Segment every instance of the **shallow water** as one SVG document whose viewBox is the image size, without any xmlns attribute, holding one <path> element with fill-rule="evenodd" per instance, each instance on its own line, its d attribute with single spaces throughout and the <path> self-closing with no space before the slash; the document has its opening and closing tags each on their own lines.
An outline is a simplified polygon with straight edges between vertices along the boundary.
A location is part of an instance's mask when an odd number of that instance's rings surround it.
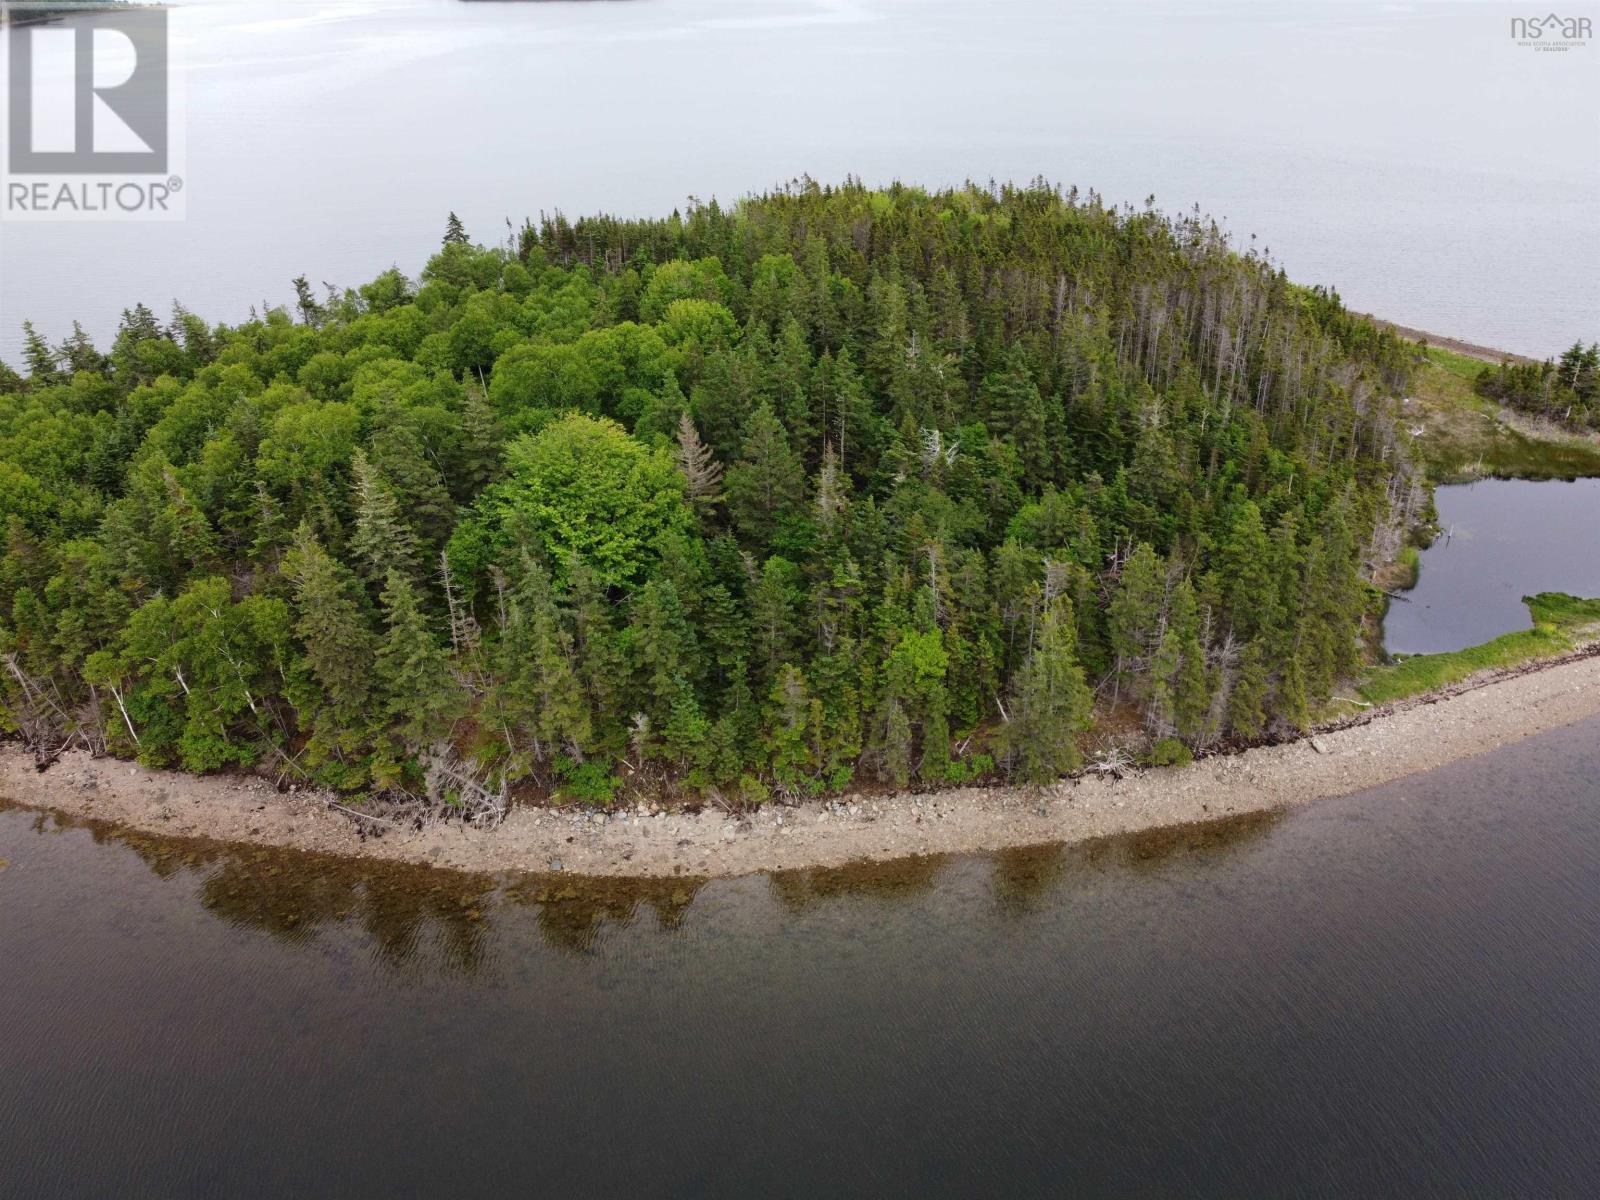
<svg viewBox="0 0 1600 1200">
<path fill-rule="evenodd" d="M 716 881 L 504 880 L 132 836 L 10 809 L 0 819 L 0 1154 L 7 1196 L 473 1195 L 516 1190 L 547 1195 L 1595 1195 L 1600 1179 L 1600 721 L 1593 720 L 1398 785 L 1280 815 L 1082 846 Z"/>
<path fill-rule="evenodd" d="M 1385 647 L 1392 653 L 1437 653 L 1477 645 L 1508 632 L 1532 627 L 1531 617 L 1521 597 L 1547 591 L 1561 591 L 1584 597 L 1600 597 L 1600 478 L 1572 481 L 1491 480 L 1436 488 L 1435 500 L 1443 535 L 1421 554 L 1417 586 L 1389 605 L 1384 624 Z"/>
<path fill-rule="evenodd" d="M 392 265 L 416 273 L 453 210 L 487 243 L 543 210 L 661 216 L 693 196 L 730 200 L 805 173 L 829 182 L 853 173 L 873 183 L 1047 178 L 1137 205 L 1152 194 L 1165 210 L 1199 208 L 1225 221 L 1243 245 L 1270 248 L 1297 282 L 1335 284 L 1351 305 L 1414 326 L 1543 357 L 1595 336 L 1600 302 L 1600 153 L 1592 115 L 1600 109 L 1599 44 L 1568 54 L 1534 53 L 1509 37 L 1510 10 L 1491 5 L 1335 2 L 1091 4 L 1073 0 L 643 0 L 633 3 L 461 3 L 451 0 L 190 0 L 171 9 L 174 49 L 187 96 L 184 223 L 0 225 L 0 357 L 17 362 L 24 317 L 58 342 L 76 319 L 105 339 L 123 308 L 142 300 L 165 316 L 174 297 L 211 320 L 237 321 L 260 302 L 289 303 L 293 276 L 354 286 Z"/>
</svg>

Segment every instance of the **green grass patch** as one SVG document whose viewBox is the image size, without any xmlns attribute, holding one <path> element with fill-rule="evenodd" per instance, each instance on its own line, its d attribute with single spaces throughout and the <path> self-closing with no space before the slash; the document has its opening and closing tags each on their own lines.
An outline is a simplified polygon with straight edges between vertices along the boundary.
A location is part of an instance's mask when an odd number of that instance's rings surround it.
<svg viewBox="0 0 1600 1200">
<path fill-rule="evenodd" d="M 1440 689 L 1486 669 L 1507 667 L 1566 653 L 1586 637 L 1600 633 L 1600 599 L 1583 599 L 1562 593 L 1545 593 L 1524 598 L 1535 625 L 1532 629 L 1512 632 L 1480 645 L 1448 653 L 1404 657 L 1375 669 L 1358 690 L 1369 703 L 1379 704 Z"/>
<path fill-rule="evenodd" d="M 1395 571 L 1391 590 L 1403 591 L 1414 588 L 1419 580 L 1420 570 L 1420 550 L 1416 545 L 1408 544 L 1403 546 L 1396 560 Z"/>
<path fill-rule="evenodd" d="M 1501 422 L 1499 405 L 1475 392 L 1474 381 L 1487 364 L 1464 355 L 1429 346 L 1412 382 L 1412 399 L 1405 420 L 1424 429 L 1419 439 L 1430 478 L 1439 483 L 1462 482 L 1481 477 L 1568 479 L 1600 474 L 1600 442 L 1577 435 L 1556 433 L 1536 437 Z"/>
<path fill-rule="evenodd" d="M 1547 624 L 1567 631 L 1580 633 L 1584 631 L 1600 632 L 1593 627 L 1600 626 L 1600 599 L 1586 599 L 1559 592 L 1546 592 L 1524 599 L 1536 624 Z"/>
<path fill-rule="evenodd" d="M 1425 349 L 1427 359 L 1446 373 L 1466 381 L 1470 386 L 1474 383 L 1483 369 L 1495 365 L 1481 359 L 1438 347 L 1430 346 Z"/>
</svg>

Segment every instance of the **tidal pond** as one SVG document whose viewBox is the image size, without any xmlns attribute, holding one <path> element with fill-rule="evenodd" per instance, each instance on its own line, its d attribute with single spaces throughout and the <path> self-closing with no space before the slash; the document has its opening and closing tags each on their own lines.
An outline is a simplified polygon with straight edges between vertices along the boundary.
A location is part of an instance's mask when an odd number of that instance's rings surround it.
<svg viewBox="0 0 1600 1200">
<path fill-rule="evenodd" d="M 1556 590 L 1587 598 L 1600 597 L 1600 478 L 1571 481 L 1488 480 L 1436 488 L 1435 500 L 1441 534 L 1420 556 L 1418 583 L 1390 604 L 1384 623 L 1384 645 L 1391 653 L 1422 654 L 1459 650 L 1532 625 L 1522 596 Z"/>
</svg>

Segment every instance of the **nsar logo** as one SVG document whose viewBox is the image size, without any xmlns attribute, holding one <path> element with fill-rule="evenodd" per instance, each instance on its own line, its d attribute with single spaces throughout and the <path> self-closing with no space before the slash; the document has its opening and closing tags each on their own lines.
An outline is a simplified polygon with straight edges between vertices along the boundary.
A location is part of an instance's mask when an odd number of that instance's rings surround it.
<svg viewBox="0 0 1600 1200">
<path fill-rule="evenodd" d="M 1540 17 L 1513 17 L 1510 22 L 1511 37 L 1519 45 L 1544 51 L 1567 51 L 1585 46 L 1592 35 L 1592 23 L 1589 17 L 1564 17 L 1552 12 Z"/>
</svg>

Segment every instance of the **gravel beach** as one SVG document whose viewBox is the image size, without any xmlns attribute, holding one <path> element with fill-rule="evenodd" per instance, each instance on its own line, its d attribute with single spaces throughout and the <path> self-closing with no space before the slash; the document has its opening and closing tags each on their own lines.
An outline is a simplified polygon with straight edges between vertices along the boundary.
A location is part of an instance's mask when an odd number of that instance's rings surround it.
<svg viewBox="0 0 1600 1200">
<path fill-rule="evenodd" d="M 974 852 L 1084 839 L 1264 811 L 1352 793 L 1489 751 L 1543 731 L 1600 714 L 1600 657 L 1591 654 L 1551 665 L 1472 679 L 1441 695 L 1414 698 L 1294 742 L 1205 758 L 1186 767 L 1143 770 L 1121 779 L 1090 776 L 1041 789 L 993 788 L 851 797 L 764 809 L 738 818 L 711 808 L 697 813 L 627 809 L 607 814 L 520 807 L 493 831 L 449 826 L 364 837 L 318 793 L 278 793 L 267 781 L 246 777 L 196 777 L 73 752 L 40 774 L 29 755 L 13 744 L 0 751 L 0 796 L 25 806 L 102 820 L 145 831 L 486 871 L 564 872 L 616 876 L 728 876 L 924 854 Z"/>
</svg>

